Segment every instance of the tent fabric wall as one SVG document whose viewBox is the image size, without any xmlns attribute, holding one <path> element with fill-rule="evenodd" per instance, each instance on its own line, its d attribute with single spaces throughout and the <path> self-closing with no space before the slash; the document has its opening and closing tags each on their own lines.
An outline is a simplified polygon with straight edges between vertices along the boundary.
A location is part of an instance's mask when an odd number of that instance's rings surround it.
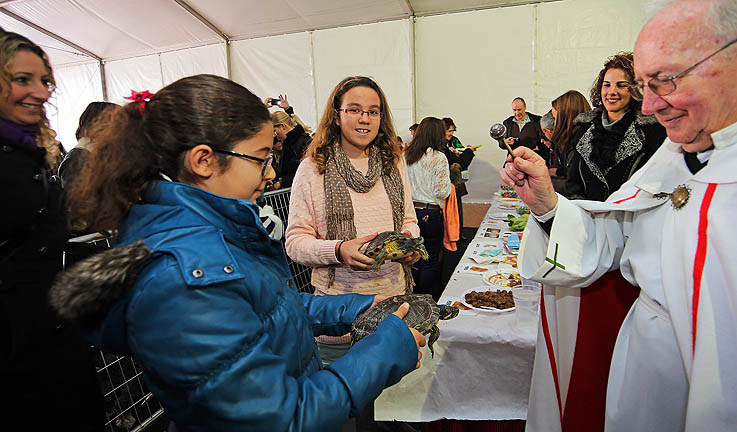
<svg viewBox="0 0 737 432">
<path fill-rule="evenodd" d="M 489 137 L 489 126 L 511 115 L 510 100 L 519 95 L 531 102 L 534 88 L 534 6 L 513 7 L 418 18 L 415 29 L 415 44 L 417 80 L 417 121 L 426 116 L 451 117 L 456 125 L 458 138 L 466 145 L 481 145 L 470 168 L 470 179 L 466 186 L 470 194 L 463 201 L 488 201 L 500 182 L 498 171 L 504 154 Z"/>
<path fill-rule="evenodd" d="M 313 44 L 315 71 L 315 87 L 318 116 L 322 114 L 328 98 L 335 86 L 345 77 L 356 75 L 363 75 L 373 77 L 384 92 L 393 117 L 394 123 L 400 135 L 413 123 L 413 86 L 411 26 L 410 19 L 316 31 L 313 34 Z"/>
<path fill-rule="evenodd" d="M 317 113 L 315 107 L 315 101 L 312 52 L 310 32 L 303 32 L 294 34 L 231 42 L 231 63 L 232 79 L 246 87 L 263 100 L 268 97 L 277 97 L 281 94 L 286 94 L 289 102 L 295 109 L 295 113 L 308 125 L 314 128 L 317 123 Z"/>
<path fill-rule="evenodd" d="M 537 45 L 535 79 L 536 87 L 536 97 L 535 104 L 541 113 L 550 109 L 550 102 L 569 89 L 576 89 L 588 97 L 590 89 L 606 58 L 620 51 L 632 51 L 638 32 L 645 22 L 645 14 L 642 0 L 599 0 L 594 4 L 587 0 L 570 0 L 565 2 L 542 4 L 538 6 Z"/>
<path fill-rule="evenodd" d="M 150 55 L 146 56 L 109 62 L 105 63 L 105 73 L 107 85 L 107 92 L 109 101 L 120 104 L 131 102 L 123 98 L 131 95 L 131 90 L 139 91 L 148 90 L 154 93 L 163 87 L 162 70 L 159 55 Z"/>
<path fill-rule="evenodd" d="M 98 62 L 85 64 L 55 69 L 54 74 L 55 80 L 58 86 L 50 103 L 46 105 L 47 114 L 51 126 L 57 133 L 57 139 L 61 141 L 67 151 L 76 145 L 75 133 L 79 122 L 79 117 L 90 102 L 103 100 L 102 94 L 101 79 Z"/>
<path fill-rule="evenodd" d="M 167 85 L 181 78 L 198 74 L 212 74 L 228 78 L 226 47 L 224 43 L 200 47 L 163 53 L 160 56 L 162 79 L 163 85 Z"/>
</svg>

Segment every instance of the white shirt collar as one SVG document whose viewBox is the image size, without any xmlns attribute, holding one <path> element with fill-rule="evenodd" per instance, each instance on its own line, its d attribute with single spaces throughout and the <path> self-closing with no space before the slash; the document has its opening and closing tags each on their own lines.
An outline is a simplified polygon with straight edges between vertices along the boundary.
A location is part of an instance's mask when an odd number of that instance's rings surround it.
<svg viewBox="0 0 737 432">
<path fill-rule="evenodd" d="M 730 146 L 737 143 L 737 123 L 733 123 L 733 124 L 711 134 L 711 136 L 715 149 L 722 149 Z"/>
</svg>

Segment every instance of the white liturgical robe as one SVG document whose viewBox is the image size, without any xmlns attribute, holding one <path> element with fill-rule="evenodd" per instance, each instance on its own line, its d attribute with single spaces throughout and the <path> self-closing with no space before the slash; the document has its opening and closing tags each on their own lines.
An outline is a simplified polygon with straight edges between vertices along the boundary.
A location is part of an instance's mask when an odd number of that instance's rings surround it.
<svg viewBox="0 0 737 432">
<path fill-rule="evenodd" d="M 737 136 L 737 123 L 711 135 L 715 148 L 707 165 L 694 175 L 687 169 L 680 146 L 667 139 L 646 165 L 605 202 L 571 201 L 559 196 L 555 218 L 549 236 L 532 217 L 523 236 L 520 258 L 521 276 L 546 284 L 582 289 L 611 269 L 618 269 L 629 282 L 641 288 L 640 295 L 628 313 L 617 338 L 608 379 L 606 407 L 606 432 L 653 431 L 737 431 L 737 258 L 737 224 L 731 218 L 737 215 Z M 681 185 L 689 189 L 689 200 L 678 210 L 668 195 Z M 540 386 L 540 393 L 531 395 L 531 405 L 543 410 L 544 401 L 556 400 L 543 393 L 556 390 L 551 387 Z M 545 380 L 553 372 L 550 365 L 538 367 L 541 356 L 537 353 L 534 380 Z M 535 431 L 535 416 L 532 412 L 527 428 Z"/>
</svg>

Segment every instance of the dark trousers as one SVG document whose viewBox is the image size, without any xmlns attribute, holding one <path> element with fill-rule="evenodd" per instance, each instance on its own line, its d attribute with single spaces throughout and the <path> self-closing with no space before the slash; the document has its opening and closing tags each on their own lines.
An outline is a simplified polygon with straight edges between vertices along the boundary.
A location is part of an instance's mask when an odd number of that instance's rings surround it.
<svg viewBox="0 0 737 432">
<path fill-rule="evenodd" d="M 439 281 L 440 271 L 438 260 L 441 249 L 442 249 L 444 230 L 442 210 L 436 209 L 416 209 L 418 223 L 420 230 L 420 234 L 424 239 L 424 244 L 427 250 L 429 256 L 428 260 L 420 260 L 413 265 L 413 277 L 416 284 L 414 292 L 424 294 L 431 294 L 436 301 L 440 298 L 441 290 Z"/>
</svg>

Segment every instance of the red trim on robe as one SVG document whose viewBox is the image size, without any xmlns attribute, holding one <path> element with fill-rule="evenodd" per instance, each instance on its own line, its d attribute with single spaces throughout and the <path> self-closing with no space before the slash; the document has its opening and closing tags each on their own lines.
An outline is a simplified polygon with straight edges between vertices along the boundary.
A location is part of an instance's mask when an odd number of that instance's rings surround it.
<svg viewBox="0 0 737 432">
<path fill-rule="evenodd" d="M 562 404 L 561 400 L 557 364 L 555 354 L 555 352 L 552 346 L 552 341 L 550 334 L 547 317 L 544 298 L 544 284 L 541 291 L 540 309 L 542 328 L 550 364 L 552 372 L 558 405 L 560 418 L 562 419 Z"/>
<path fill-rule="evenodd" d="M 634 198 L 638 195 L 641 190 L 642 189 L 638 189 L 635 193 L 635 194 L 630 197 L 622 199 L 622 200 L 615 201 L 612 203 L 616 204 L 619 204 L 623 202 Z"/>
<path fill-rule="evenodd" d="M 708 211 L 717 185 L 712 183 L 708 185 L 701 205 L 699 218 L 697 250 L 694 261 L 693 280 L 692 317 L 692 356 L 695 352 L 695 348 L 698 317 L 698 308 L 700 296 L 701 283 L 705 262 L 707 246 Z"/>
</svg>

